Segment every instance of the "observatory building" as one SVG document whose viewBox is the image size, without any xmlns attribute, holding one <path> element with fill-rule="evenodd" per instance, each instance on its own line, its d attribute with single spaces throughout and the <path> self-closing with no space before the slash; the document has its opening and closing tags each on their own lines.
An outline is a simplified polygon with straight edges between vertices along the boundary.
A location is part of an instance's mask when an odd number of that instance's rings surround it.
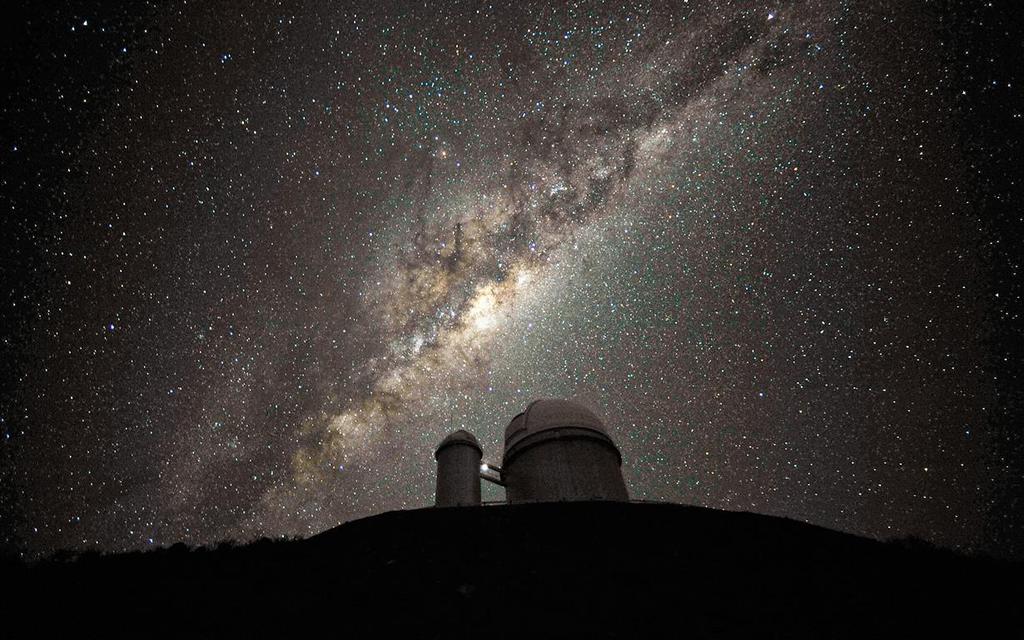
<svg viewBox="0 0 1024 640">
<path fill-rule="evenodd" d="M 627 501 L 628 495 L 621 472 L 621 454 L 597 416 L 587 408 L 575 402 L 553 399 L 541 399 L 533 402 L 521 413 L 515 416 L 505 430 L 504 449 L 501 468 L 481 463 L 482 450 L 476 438 L 465 430 L 455 431 L 443 440 L 436 450 L 437 474 L 436 506 L 465 506 L 481 504 L 480 478 L 505 487 L 508 503 L 596 500 Z"/>
<path fill-rule="evenodd" d="M 481 501 L 481 489 L 479 476 L 481 468 L 482 450 L 476 438 L 466 430 L 457 430 L 445 438 L 437 448 L 434 455 L 438 465 L 435 505 L 440 506 L 460 506 L 479 505 Z"/>
</svg>

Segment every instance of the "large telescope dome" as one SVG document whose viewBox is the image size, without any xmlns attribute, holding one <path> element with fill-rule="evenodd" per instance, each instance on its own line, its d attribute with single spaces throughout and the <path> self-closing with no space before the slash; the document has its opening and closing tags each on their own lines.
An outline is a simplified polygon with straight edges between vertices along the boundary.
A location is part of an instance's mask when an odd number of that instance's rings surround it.
<svg viewBox="0 0 1024 640">
<path fill-rule="evenodd" d="M 583 405 L 568 400 L 556 399 L 538 399 L 529 404 L 524 411 L 513 418 L 505 430 L 505 448 L 506 452 L 525 440 L 546 431 L 554 429 L 569 428 L 587 429 L 607 438 L 607 433 L 603 424 L 595 414 Z"/>
<path fill-rule="evenodd" d="M 557 399 L 541 399 L 533 402 L 521 413 L 514 417 L 506 429 L 502 476 L 509 503 L 541 501 L 586 500 L 629 500 L 621 473 L 621 455 L 600 419 L 586 407 L 573 401 Z"/>
</svg>

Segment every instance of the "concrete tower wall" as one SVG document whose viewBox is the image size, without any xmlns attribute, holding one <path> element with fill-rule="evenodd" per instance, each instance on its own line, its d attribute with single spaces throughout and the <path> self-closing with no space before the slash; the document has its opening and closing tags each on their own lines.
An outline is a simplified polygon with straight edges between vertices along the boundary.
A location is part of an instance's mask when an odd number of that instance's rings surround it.
<svg viewBox="0 0 1024 640">
<path fill-rule="evenodd" d="M 619 456 L 612 446 L 596 439 L 582 438 L 567 438 L 547 441 L 525 449 L 503 468 L 503 473 L 508 503 L 547 501 L 604 500 L 628 500 L 628 495 L 619 465 Z"/>
<path fill-rule="evenodd" d="M 452 506 L 469 506 L 481 504 L 480 468 L 482 456 L 482 451 L 474 437 L 463 430 L 452 434 L 439 446 L 435 453 L 437 464 L 437 480 L 435 506 L 441 507 Z"/>
</svg>

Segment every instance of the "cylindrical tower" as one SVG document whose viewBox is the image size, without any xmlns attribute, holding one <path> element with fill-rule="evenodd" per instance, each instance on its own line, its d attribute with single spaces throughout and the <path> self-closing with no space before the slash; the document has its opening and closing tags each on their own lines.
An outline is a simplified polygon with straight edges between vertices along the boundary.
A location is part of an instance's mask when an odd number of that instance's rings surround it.
<svg viewBox="0 0 1024 640">
<path fill-rule="evenodd" d="M 476 438 L 466 430 L 457 430 L 446 437 L 436 449 L 435 456 L 437 463 L 437 478 L 435 507 L 481 505 L 480 473 L 482 454 L 482 450 Z"/>
<path fill-rule="evenodd" d="M 596 415 L 580 404 L 564 400 L 544 399 L 535 401 L 513 419 L 506 429 L 502 474 L 509 503 L 548 501 L 608 500 L 628 501 L 628 495 L 621 472 L 621 454 Z"/>
</svg>

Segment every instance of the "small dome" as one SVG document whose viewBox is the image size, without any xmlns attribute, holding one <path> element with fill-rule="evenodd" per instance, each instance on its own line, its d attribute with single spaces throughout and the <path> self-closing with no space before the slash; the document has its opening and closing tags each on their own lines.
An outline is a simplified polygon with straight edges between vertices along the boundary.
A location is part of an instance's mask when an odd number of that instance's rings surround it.
<svg viewBox="0 0 1024 640">
<path fill-rule="evenodd" d="M 472 446 L 482 453 L 482 449 L 477 439 L 472 434 L 465 430 L 460 429 L 453 432 L 446 437 L 438 446 L 435 451 L 435 459 L 439 451 L 447 447 L 458 444 Z"/>
<path fill-rule="evenodd" d="M 505 430 L 505 450 L 510 450 L 513 445 L 530 435 L 550 429 L 572 427 L 595 431 L 607 437 L 607 433 L 600 419 L 591 411 L 582 405 L 572 401 L 557 399 L 539 399 L 531 403 L 524 412 L 514 417 Z"/>
</svg>

